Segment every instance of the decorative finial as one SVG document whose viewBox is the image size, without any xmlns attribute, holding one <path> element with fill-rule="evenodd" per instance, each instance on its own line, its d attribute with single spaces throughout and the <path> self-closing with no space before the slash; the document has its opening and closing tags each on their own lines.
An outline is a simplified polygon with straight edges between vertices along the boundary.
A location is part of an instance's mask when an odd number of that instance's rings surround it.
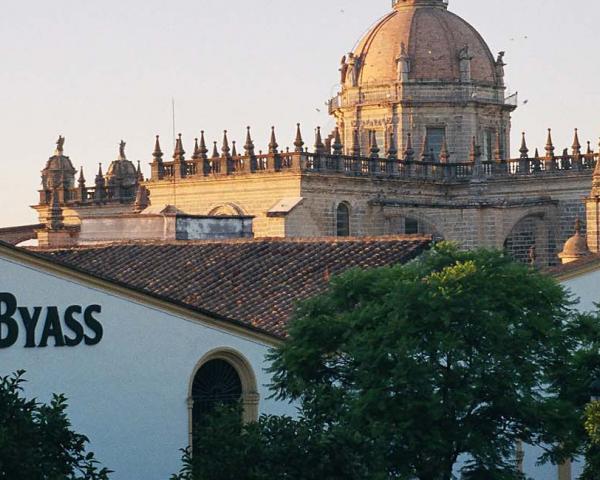
<svg viewBox="0 0 600 480">
<path fill-rule="evenodd" d="M 343 145 L 341 141 L 341 137 L 340 132 L 338 127 L 336 125 L 334 133 L 334 138 L 332 146 L 334 155 L 342 155 L 343 153 Z"/>
<path fill-rule="evenodd" d="M 548 127 L 548 132 L 547 141 L 545 149 L 546 153 L 546 158 L 553 159 L 554 157 L 555 148 L 553 144 L 552 135 L 552 129 Z"/>
<path fill-rule="evenodd" d="M 138 181 L 140 183 L 144 181 L 144 177 L 141 168 L 141 163 L 138 159 L 137 164 L 137 172 L 136 170 Z"/>
<path fill-rule="evenodd" d="M 390 160 L 397 160 L 398 156 L 398 151 L 395 139 L 394 131 L 390 131 L 389 136 L 389 144 L 387 152 L 387 158 Z"/>
<path fill-rule="evenodd" d="M 296 136 L 294 144 L 295 148 L 295 152 L 300 153 L 301 153 L 305 150 L 303 150 L 304 143 L 301 132 L 301 124 L 297 122 L 297 127 Z"/>
<path fill-rule="evenodd" d="M 208 155 L 208 151 L 205 140 L 205 133 L 202 129 L 201 134 L 199 148 L 199 158 L 205 160 L 208 158 L 207 153 Z"/>
<path fill-rule="evenodd" d="M 581 236 L 582 231 L 582 227 L 581 220 L 579 216 L 576 217 L 575 228 L 575 233 L 577 236 Z"/>
<path fill-rule="evenodd" d="M 154 161 L 159 163 L 162 161 L 163 153 L 161 149 L 159 137 L 159 135 L 156 135 L 155 145 L 153 154 Z"/>
<path fill-rule="evenodd" d="M 78 184 L 79 186 L 84 188 L 85 186 L 86 181 L 84 175 L 83 168 L 81 165 L 80 170 L 80 172 L 78 180 Z"/>
<path fill-rule="evenodd" d="M 255 154 L 255 147 L 251 137 L 251 129 L 248 125 L 247 129 L 246 142 L 244 146 L 246 156 L 254 156 Z"/>
<path fill-rule="evenodd" d="M 324 144 L 322 140 L 321 131 L 321 127 L 318 126 L 316 129 L 315 136 L 315 146 L 314 144 L 316 154 L 324 154 L 326 149 Z"/>
<path fill-rule="evenodd" d="M 522 131 L 522 139 L 520 151 L 521 155 L 520 159 L 528 159 L 529 157 L 529 150 L 527 146 L 526 139 L 526 133 Z"/>
<path fill-rule="evenodd" d="M 271 128 L 271 134 L 269 146 L 269 154 L 274 155 L 278 154 L 278 144 L 276 140 L 275 128 L 273 125 Z"/>
<path fill-rule="evenodd" d="M 379 156 L 380 149 L 377 143 L 376 131 L 372 131 L 371 134 L 371 141 L 370 158 L 371 158 L 375 159 L 380 157 Z"/>
<path fill-rule="evenodd" d="M 228 138 L 227 134 L 227 130 L 225 130 L 224 133 L 222 148 L 221 147 L 222 156 L 225 158 L 229 158 L 230 154 L 230 150 Z"/>
<path fill-rule="evenodd" d="M 578 129 L 576 127 L 575 131 L 573 145 L 572 144 L 573 155 L 576 156 L 581 154 L 581 145 L 579 139 L 578 133 Z"/>
<path fill-rule="evenodd" d="M 185 152 L 183 146 L 182 138 L 182 134 L 180 132 L 176 141 L 175 149 L 173 157 L 175 161 L 183 161 L 184 159 Z"/>
<path fill-rule="evenodd" d="M 212 158 L 218 158 L 220 157 L 217 146 L 217 142 L 215 140 L 213 143 L 213 149 Z"/>
<path fill-rule="evenodd" d="M 192 159 L 197 161 L 198 160 L 200 159 L 199 144 L 199 139 L 197 138 L 195 138 L 194 149 L 192 157 Z"/>
<path fill-rule="evenodd" d="M 232 141 L 232 151 L 231 153 L 232 157 L 237 157 L 238 155 L 236 144 L 236 141 Z"/>
</svg>

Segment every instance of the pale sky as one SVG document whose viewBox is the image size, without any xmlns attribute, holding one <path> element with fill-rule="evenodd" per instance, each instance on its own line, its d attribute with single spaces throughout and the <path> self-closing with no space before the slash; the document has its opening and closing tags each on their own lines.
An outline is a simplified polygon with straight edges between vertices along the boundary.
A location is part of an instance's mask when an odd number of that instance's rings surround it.
<svg viewBox="0 0 600 480">
<path fill-rule="evenodd" d="M 59 134 L 66 136 L 65 152 L 77 168 L 82 165 L 91 186 L 99 161 L 106 167 L 117 156 L 119 140 L 125 139 L 130 160 L 142 160 L 147 174 L 155 135 L 162 135 L 164 151 L 171 154 L 171 98 L 175 97 L 177 131 L 183 133 L 186 150 L 191 153 L 193 140 L 204 128 L 210 141 L 221 139 L 224 128 L 243 145 L 244 126 L 252 125 L 257 149 L 266 149 L 270 125 L 276 125 L 280 146 L 292 145 L 295 122 L 302 122 L 307 143 L 312 144 L 312 130 L 319 124 L 328 132 L 334 125 L 326 112 L 325 101 L 336 92 L 339 60 L 377 19 L 390 10 L 391 0 L 229 0 L 3 0 L 0 28 L 0 127 L 4 164 L 1 194 L 0 226 L 33 223 L 36 217 L 28 205 L 36 204 L 41 172 Z M 600 33 L 600 2 L 587 0 L 450 0 L 450 8 L 477 28 L 495 53 L 505 49 L 509 90 L 520 93 L 521 104 L 513 117 L 513 157 L 516 151 L 519 132 L 526 130 L 531 147 L 544 147 L 546 128 L 553 127 L 557 149 L 571 145 L 575 126 L 580 128 L 582 140 L 592 140 L 596 150 L 600 131 L 600 67 L 598 52 Z"/>
</svg>

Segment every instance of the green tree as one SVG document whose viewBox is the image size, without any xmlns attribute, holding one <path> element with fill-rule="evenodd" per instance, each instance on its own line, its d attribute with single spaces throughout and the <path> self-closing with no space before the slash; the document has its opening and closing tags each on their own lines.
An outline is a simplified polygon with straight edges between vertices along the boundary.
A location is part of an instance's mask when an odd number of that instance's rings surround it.
<svg viewBox="0 0 600 480">
<path fill-rule="evenodd" d="M 587 317 L 584 327 L 573 312 L 569 294 L 552 279 L 527 266 L 513 262 L 500 252 L 483 250 L 463 252 L 448 244 L 440 244 L 421 258 L 406 265 L 367 271 L 355 270 L 333 279 L 328 292 L 301 305 L 289 327 L 289 339 L 271 356 L 274 387 L 278 398 L 301 402 L 306 420 L 332 432 L 356 432 L 383 455 L 389 479 L 450 480 L 460 456 L 471 459 L 462 472 L 465 479 L 516 479 L 514 452 L 517 441 L 544 447 L 546 455 L 539 460 L 558 462 L 575 454 L 582 443 L 583 394 L 590 377 L 577 353 L 591 343 L 590 336 L 598 331 L 598 317 Z M 587 350 L 587 361 L 598 354 Z M 587 374 L 584 385 L 576 383 Z"/>
<path fill-rule="evenodd" d="M 600 480 L 600 401 L 593 401 L 586 407 L 585 414 L 585 428 L 588 435 L 588 441 L 585 454 L 586 465 L 581 480 Z"/>
<path fill-rule="evenodd" d="M 34 400 L 27 400 L 23 395 L 24 372 L 20 371 L 10 376 L 0 378 L 0 479 L 13 480 L 107 480 L 110 471 L 105 468 L 100 468 L 93 453 L 86 453 L 87 438 L 72 431 L 66 412 L 67 406 L 65 396 L 55 395 L 49 404 L 42 404 Z"/>
<path fill-rule="evenodd" d="M 320 425 L 302 418 L 293 419 L 285 416 L 262 416 L 256 423 L 242 424 L 241 408 L 224 406 L 207 415 L 195 430 L 193 456 L 190 449 L 185 450 L 183 456 L 183 467 L 179 474 L 172 476 L 171 480 L 261 480 L 284 479 L 307 480 L 345 480 L 384 479 L 388 477 L 373 475 L 373 468 L 365 469 L 366 464 L 373 465 L 373 459 L 366 463 L 364 455 L 369 449 L 365 448 L 362 438 L 354 432 L 351 437 L 332 431 L 323 430 Z"/>
</svg>

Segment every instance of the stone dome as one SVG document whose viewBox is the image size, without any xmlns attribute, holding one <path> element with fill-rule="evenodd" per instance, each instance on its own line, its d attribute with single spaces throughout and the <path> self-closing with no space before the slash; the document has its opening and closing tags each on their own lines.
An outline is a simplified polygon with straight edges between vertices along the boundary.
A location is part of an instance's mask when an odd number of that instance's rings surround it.
<svg viewBox="0 0 600 480">
<path fill-rule="evenodd" d="M 122 185 L 127 186 L 134 186 L 137 182 L 137 173 L 136 168 L 132 162 L 126 159 L 120 159 L 114 161 L 111 163 L 107 172 L 106 177 L 109 182 L 114 179 L 115 180 Z"/>
<path fill-rule="evenodd" d="M 119 155 L 117 159 L 111 163 L 107 172 L 106 177 L 109 185 L 118 185 L 122 187 L 132 187 L 138 184 L 138 173 L 133 163 L 126 158 L 125 151 L 125 142 L 121 141 Z"/>
<path fill-rule="evenodd" d="M 457 82 L 461 80 L 460 64 L 461 52 L 463 56 L 470 59 L 471 82 L 495 86 L 498 82 L 495 59 L 485 41 L 473 27 L 461 18 L 447 10 L 447 3 L 443 0 L 397 0 L 393 11 L 377 23 L 358 44 L 353 54 L 358 63 L 358 71 L 357 82 L 358 86 L 389 84 L 398 80 L 398 63 L 405 57 L 409 63 L 408 81 L 430 81 Z"/>
<path fill-rule="evenodd" d="M 568 239 L 564 246 L 563 251 L 558 255 L 564 263 L 569 263 L 571 262 L 587 256 L 591 253 L 588 247 L 586 237 L 582 233 L 581 223 L 578 218 L 575 229 L 576 231 L 575 235 Z"/>
</svg>

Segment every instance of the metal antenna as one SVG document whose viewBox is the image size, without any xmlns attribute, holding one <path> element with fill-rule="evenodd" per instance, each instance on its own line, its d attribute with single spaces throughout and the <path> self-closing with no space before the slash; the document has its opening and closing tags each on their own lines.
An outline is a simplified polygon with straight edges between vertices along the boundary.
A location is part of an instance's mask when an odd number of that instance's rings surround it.
<svg viewBox="0 0 600 480">
<path fill-rule="evenodd" d="M 175 148 L 176 144 L 176 129 L 175 110 L 175 100 L 173 96 L 172 98 L 172 115 L 173 143 L 173 148 Z"/>
</svg>

